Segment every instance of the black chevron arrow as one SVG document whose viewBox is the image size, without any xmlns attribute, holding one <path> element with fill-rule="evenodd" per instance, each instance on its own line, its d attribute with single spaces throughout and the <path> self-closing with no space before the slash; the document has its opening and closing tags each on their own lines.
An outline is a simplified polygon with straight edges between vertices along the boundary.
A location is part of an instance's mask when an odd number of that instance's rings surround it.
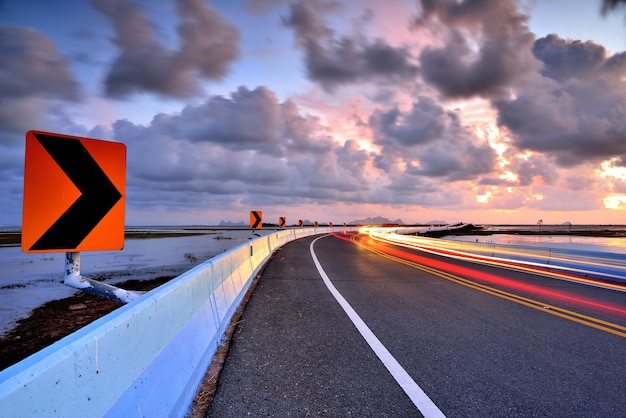
<svg viewBox="0 0 626 418">
<path fill-rule="evenodd" d="M 79 139 L 52 136 L 41 133 L 34 133 L 35 137 L 82 194 L 34 244 L 29 250 L 75 249 L 81 243 L 120 199 L 122 195 L 117 189 L 83 145 Z"/>
<path fill-rule="evenodd" d="M 255 221 L 251 227 L 251 229 L 257 229 L 261 222 L 261 219 L 257 211 L 251 211 L 252 214 L 256 220 Z"/>
</svg>

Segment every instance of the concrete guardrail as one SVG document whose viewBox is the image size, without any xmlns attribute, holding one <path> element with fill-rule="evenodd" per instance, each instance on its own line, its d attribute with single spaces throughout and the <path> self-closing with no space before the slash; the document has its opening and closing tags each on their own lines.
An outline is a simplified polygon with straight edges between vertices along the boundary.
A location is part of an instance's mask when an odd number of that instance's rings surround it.
<svg viewBox="0 0 626 418">
<path fill-rule="evenodd" d="M 216 350 L 220 345 L 230 321 L 259 270 L 277 248 L 288 242 L 305 236 L 330 232 L 333 228 L 305 228 L 280 231 L 250 241 L 204 262 L 167 283 L 73 333 L 18 363 L 0 372 L 0 415 L 5 418 L 34 416 L 41 417 L 67 417 L 136 416 L 140 417 L 183 416 L 190 410 L 192 401 Z"/>
</svg>

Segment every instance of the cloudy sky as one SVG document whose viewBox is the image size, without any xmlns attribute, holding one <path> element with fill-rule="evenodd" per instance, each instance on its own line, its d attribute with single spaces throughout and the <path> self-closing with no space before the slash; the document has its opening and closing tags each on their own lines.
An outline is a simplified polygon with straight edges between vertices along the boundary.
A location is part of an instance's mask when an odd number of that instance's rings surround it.
<svg viewBox="0 0 626 418">
<path fill-rule="evenodd" d="M 121 142 L 127 145 L 126 224 L 216 224 L 222 220 L 247 222 L 249 210 L 263 210 L 265 222 L 276 222 L 285 215 L 289 224 L 305 219 L 339 223 L 377 215 L 412 223 L 434 221 L 488 223 L 626 223 L 626 15 L 620 1 L 607 1 L 604 14 L 601 0 L 423 0 L 289 0 L 90 0 L 0 0 L 0 225 L 21 225 L 25 133 L 31 129 Z"/>
</svg>

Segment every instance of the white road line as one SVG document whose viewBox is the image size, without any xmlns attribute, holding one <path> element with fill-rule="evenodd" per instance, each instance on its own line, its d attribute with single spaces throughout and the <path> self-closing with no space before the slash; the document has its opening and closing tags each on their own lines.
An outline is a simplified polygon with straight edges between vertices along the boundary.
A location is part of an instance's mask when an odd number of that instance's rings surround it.
<svg viewBox="0 0 626 418">
<path fill-rule="evenodd" d="M 326 235 L 314 240 L 310 245 L 310 252 L 319 273 L 327 287 L 369 345 L 401 387 L 419 410 L 426 418 L 435 417 L 446 417 L 441 411 L 409 375 L 391 354 L 374 334 L 351 306 L 334 286 L 320 264 L 314 251 L 314 245 L 317 240 L 330 236 Z"/>
</svg>

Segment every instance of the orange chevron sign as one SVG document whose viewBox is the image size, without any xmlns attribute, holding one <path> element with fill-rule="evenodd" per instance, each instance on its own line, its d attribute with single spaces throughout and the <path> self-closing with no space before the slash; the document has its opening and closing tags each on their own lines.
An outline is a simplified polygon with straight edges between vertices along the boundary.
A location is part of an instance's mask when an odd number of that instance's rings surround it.
<svg viewBox="0 0 626 418">
<path fill-rule="evenodd" d="M 253 229 L 262 229 L 262 211 L 250 211 L 250 228 Z"/>
<path fill-rule="evenodd" d="M 126 147 L 121 143 L 30 130 L 26 135 L 22 229 L 22 250 L 27 253 L 111 250 L 121 250 L 124 245 L 124 230 Z"/>
</svg>

